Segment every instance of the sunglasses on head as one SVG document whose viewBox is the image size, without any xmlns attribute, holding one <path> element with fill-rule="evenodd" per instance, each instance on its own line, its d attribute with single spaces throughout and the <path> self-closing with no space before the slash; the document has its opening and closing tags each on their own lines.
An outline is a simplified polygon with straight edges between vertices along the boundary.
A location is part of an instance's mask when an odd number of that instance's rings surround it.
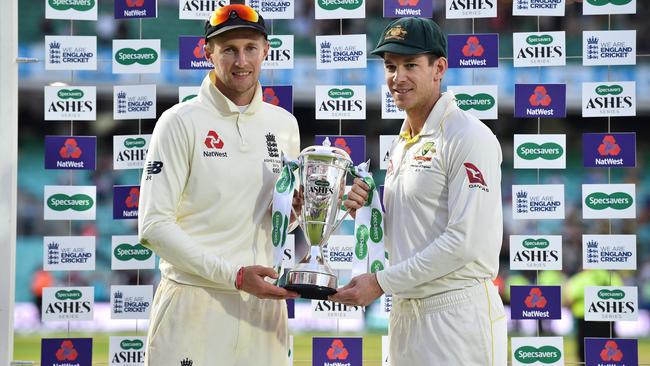
<svg viewBox="0 0 650 366">
<path fill-rule="evenodd" d="M 248 6 L 239 4 L 234 4 L 221 7 L 213 12 L 210 18 L 210 26 L 217 26 L 223 23 L 229 19 L 237 17 L 243 20 L 255 23 L 257 23 L 259 19 L 258 13 L 255 10 Z"/>
</svg>

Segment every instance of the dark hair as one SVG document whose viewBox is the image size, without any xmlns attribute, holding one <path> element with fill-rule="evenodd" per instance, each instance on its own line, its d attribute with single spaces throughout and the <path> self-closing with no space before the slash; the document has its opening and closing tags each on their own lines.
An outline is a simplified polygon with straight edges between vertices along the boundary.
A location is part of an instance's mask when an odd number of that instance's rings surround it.
<svg viewBox="0 0 650 366">
<path fill-rule="evenodd" d="M 433 65 L 433 64 L 440 56 L 433 53 L 426 53 L 428 60 L 428 64 L 429 66 Z"/>
</svg>

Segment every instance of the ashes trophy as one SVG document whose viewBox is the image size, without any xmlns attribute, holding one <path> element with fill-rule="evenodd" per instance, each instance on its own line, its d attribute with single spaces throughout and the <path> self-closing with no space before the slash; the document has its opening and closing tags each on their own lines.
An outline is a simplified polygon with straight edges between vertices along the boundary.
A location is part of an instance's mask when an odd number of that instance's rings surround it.
<svg viewBox="0 0 650 366">
<path fill-rule="evenodd" d="M 325 259 L 323 253 L 323 248 L 326 244 L 328 239 L 339 225 L 341 221 L 336 222 L 337 216 L 340 209 L 347 171 L 353 165 L 349 156 L 344 150 L 329 146 L 311 146 L 304 149 L 298 157 L 299 165 L 299 179 L 303 194 L 303 204 L 299 222 L 310 248 L 307 254 L 288 274 L 285 288 L 300 294 L 302 298 L 323 300 L 336 292 L 337 284 L 337 277 Z"/>
</svg>

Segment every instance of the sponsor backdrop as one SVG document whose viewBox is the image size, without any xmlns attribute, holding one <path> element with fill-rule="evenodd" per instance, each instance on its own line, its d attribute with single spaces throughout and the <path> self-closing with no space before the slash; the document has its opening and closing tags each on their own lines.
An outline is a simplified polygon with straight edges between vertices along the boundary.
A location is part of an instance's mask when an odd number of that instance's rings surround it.
<svg viewBox="0 0 650 366">
<path fill-rule="evenodd" d="M 504 206 L 508 221 L 561 222 L 569 210 L 581 210 L 583 219 L 636 219 L 636 185 L 621 181 L 591 179 L 576 187 L 541 182 L 539 171 L 545 169 L 566 170 L 568 149 L 582 149 L 584 168 L 627 168 L 637 166 L 635 132 L 612 132 L 616 117 L 636 116 L 636 82 L 622 74 L 600 73 L 599 80 L 581 83 L 582 117 L 608 119 L 608 131 L 595 129 L 583 135 L 582 146 L 568 146 L 565 134 L 542 134 L 541 120 L 567 118 L 567 83 L 547 82 L 541 68 L 563 68 L 567 63 L 567 41 L 564 29 L 540 30 L 529 32 L 448 34 L 449 68 L 472 70 L 471 82 L 453 79 L 447 89 L 454 92 L 459 107 L 483 120 L 499 120 L 499 89 L 507 89 L 514 98 L 514 109 L 500 112 L 537 123 L 538 133 L 512 135 L 514 169 L 538 169 L 537 179 L 503 188 L 511 194 L 512 207 Z M 165 163 L 145 160 L 151 136 L 138 123 L 137 134 L 113 136 L 113 162 L 99 164 L 97 150 L 110 150 L 112 146 L 99 146 L 96 137 L 74 135 L 74 122 L 97 120 L 97 85 L 80 85 L 75 82 L 75 71 L 90 73 L 98 71 L 98 37 L 68 35 L 44 34 L 44 69 L 71 72 L 63 84 L 43 85 L 45 123 L 70 122 L 70 133 L 45 136 L 44 169 L 70 170 L 70 184 L 43 186 L 43 220 L 95 221 L 99 197 L 97 187 L 75 183 L 72 170 L 134 170 L 156 175 Z M 178 59 L 166 58 L 159 39 L 143 39 L 140 21 L 140 39 L 112 39 L 108 61 L 113 74 L 155 75 L 146 82 L 121 83 L 122 77 L 114 77 L 112 119 L 124 125 L 158 116 L 156 75 L 169 68 L 203 73 L 213 67 L 205 58 L 205 40 L 199 35 L 177 34 Z M 329 81 L 313 85 L 315 120 L 338 120 L 339 134 L 318 134 L 302 145 L 328 143 L 346 150 L 357 165 L 368 158 L 366 144 L 379 147 L 380 161 L 372 163 L 380 173 L 389 167 L 390 147 L 398 135 L 344 135 L 341 130 L 342 120 L 366 120 L 368 99 L 381 100 L 381 119 L 397 121 L 405 118 L 405 112 L 397 107 L 386 85 L 377 88 L 340 78 L 338 84 Z M 111 233 L 111 270 L 138 270 L 136 282 L 110 284 L 110 319 L 133 321 L 134 334 L 110 338 L 109 364 L 135 366 L 143 364 L 146 340 L 138 331 L 137 319 L 148 319 L 155 287 L 140 283 L 139 270 L 156 268 L 156 254 L 138 242 L 135 224 L 129 233 Z M 383 0 L 383 18 L 414 16 L 461 19 L 493 18 L 505 10 L 516 16 L 564 17 L 566 0 L 512 0 L 512 9 L 496 9 L 511 3 L 492 0 Z M 313 40 L 313 65 L 309 72 L 321 75 L 369 67 L 369 53 L 377 35 L 341 33 L 317 35 Z M 543 235 L 529 225 L 519 225 L 522 230 L 505 239 L 509 244 L 510 271 L 562 271 L 563 239 L 560 225 L 554 235 Z M 637 270 L 637 236 L 613 232 L 611 224 L 608 232 L 582 232 L 582 269 Z M 609 28 L 582 32 L 582 67 L 637 65 L 637 30 L 613 30 Z M 70 226 L 68 236 L 43 236 L 43 270 L 48 271 L 95 271 L 96 238 L 92 231 L 74 237 Z M 639 302 L 637 286 L 593 286 L 585 288 L 585 321 L 638 320 Z M 93 321 L 96 295 L 93 286 L 73 286 L 46 287 L 43 292 L 41 321 Z M 522 285 L 510 287 L 511 319 L 530 321 L 562 318 L 563 286 Z M 562 337 L 512 337 L 510 362 L 514 365 L 564 365 L 564 343 Z M 313 337 L 312 365 L 364 365 L 362 338 Z M 92 338 L 42 338 L 42 365 L 92 365 Z M 586 365 L 637 365 L 638 361 L 636 339 L 587 339 Z M 283 34 L 269 34 L 270 53 L 261 67 L 290 75 L 295 68 L 295 37 L 283 28 Z M 97 20 L 97 0 L 44 0 L 46 19 Z M 314 19 L 364 19 L 369 0 L 313 0 Z M 138 212 L 139 180 L 132 180 L 112 187 L 112 219 L 135 222 Z M 310 313 L 294 314 L 296 323 L 310 319 L 363 320 L 364 308 L 313 300 Z M 474 69 L 490 72 L 504 62 L 518 68 L 539 68 L 536 78 L 498 85 L 475 82 Z M 275 20 L 299 21 L 294 0 L 245 0 L 266 18 L 271 31 Z M 114 19 L 150 19 L 155 23 L 159 8 L 156 0 L 114 0 Z M 333 236 L 326 254 L 335 269 L 350 272 L 356 239 L 348 234 Z M 225 0 L 178 0 L 178 22 L 204 21 L 214 9 L 229 3 Z M 636 14 L 636 0 L 583 0 L 583 15 Z M 263 85 L 264 101 L 293 111 L 293 85 Z M 197 97 L 198 85 L 177 85 L 179 103 Z M 285 264 L 290 267 L 297 261 L 293 235 L 285 253 Z M 581 207 L 566 206 L 566 195 L 581 191 Z M 392 296 L 387 294 L 377 301 L 384 316 L 392 307 Z M 204 144 L 216 149 L 222 142 L 217 131 L 211 132 Z M 512 55 L 499 55 L 500 41 L 512 45 Z M 388 365 L 387 338 L 382 339 L 382 365 Z M 192 359 L 178 360 L 180 366 L 192 366 Z M 292 319 L 295 304 L 288 303 Z M 270 152 L 276 142 L 268 140 Z M 293 364 L 293 347 L 288 355 Z"/>
</svg>

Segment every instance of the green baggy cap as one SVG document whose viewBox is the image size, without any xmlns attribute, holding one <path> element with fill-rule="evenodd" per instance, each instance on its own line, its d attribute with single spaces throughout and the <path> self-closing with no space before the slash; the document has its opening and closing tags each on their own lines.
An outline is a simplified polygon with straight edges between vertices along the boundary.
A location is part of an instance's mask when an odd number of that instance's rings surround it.
<svg viewBox="0 0 650 366">
<path fill-rule="evenodd" d="M 447 42 L 445 36 L 439 26 L 432 20 L 427 18 L 409 17 L 404 17 L 392 21 L 384 30 L 376 47 L 371 53 L 382 57 L 387 52 L 403 55 L 411 55 L 427 53 L 432 53 L 438 56 L 446 57 Z"/>
</svg>

